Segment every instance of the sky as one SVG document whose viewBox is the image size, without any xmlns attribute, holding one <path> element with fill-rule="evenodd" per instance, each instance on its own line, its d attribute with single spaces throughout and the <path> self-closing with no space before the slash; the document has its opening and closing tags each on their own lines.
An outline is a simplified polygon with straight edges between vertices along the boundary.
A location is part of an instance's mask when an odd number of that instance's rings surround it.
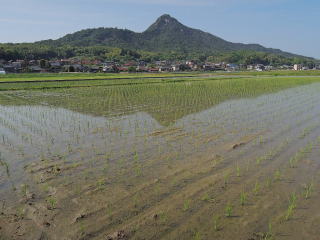
<svg viewBox="0 0 320 240">
<path fill-rule="evenodd" d="M 55 39 L 82 29 L 97 27 L 112 27 L 125 28 L 138 32 L 142 32 L 160 16 L 164 14 L 169 14 L 185 25 L 211 33 L 228 41 L 246 43 L 259 43 L 266 47 L 278 48 L 290 52 L 320 59 L 320 33 L 319 29 L 320 15 L 320 0 L 314 0 L 66 0 L 0 0 L 0 42 L 30 42 L 48 39 Z"/>
</svg>

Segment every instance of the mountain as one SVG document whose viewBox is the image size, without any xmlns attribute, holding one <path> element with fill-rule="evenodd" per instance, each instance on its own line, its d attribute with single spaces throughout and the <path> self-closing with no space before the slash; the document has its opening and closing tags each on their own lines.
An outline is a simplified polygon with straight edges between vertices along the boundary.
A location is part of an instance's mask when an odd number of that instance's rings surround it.
<svg viewBox="0 0 320 240">
<path fill-rule="evenodd" d="M 199 30 L 190 28 L 184 25 L 174 18 L 167 14 L 162 16 L 145 31 L 141 33 L 137 33 L 132 31 L 114 28 L 104 28 L 88 29 L 69 34 L 57 40 L 49 40 L 37 42 L 37 43 L 47 45 L 59 47 L 66 45 L 70 46 L 79 47 L 99 46 L 125 48 L 135 50 L 141 50 L 155 52 L 173 51 L 190 53 L 191 52 L 226 52 L 244 50 L 249 50 L 270 53 L 274 53 L 286 57 L 293 57 L 298 55 L 285 52 L 278 49 L 266 48 L 257 44 L 250 44 L 232 43 L 206 32 Z"/>
</svg>

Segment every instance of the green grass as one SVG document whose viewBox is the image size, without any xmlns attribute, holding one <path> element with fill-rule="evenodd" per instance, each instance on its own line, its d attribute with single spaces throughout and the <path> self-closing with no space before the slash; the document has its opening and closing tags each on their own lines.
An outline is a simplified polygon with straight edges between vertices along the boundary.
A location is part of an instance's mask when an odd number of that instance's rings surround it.
<svg viewBox="0 0 320 240">
<path fill-rule="evenodd" d="M 222 71 L 216 72 L 190 72 L 168 73 L 110 73 L 47 73 L 32 73 L 12 74 L 0 75 L 0 82 L 9 81 L 34 81 L 57 80 L 61 80 L 84 79 L 101 79 L 124 78 L 130 78 L 153 77 L 172 77 L 210 75 L 243 76 L 320 76 L 320 70 L 299 71 L 285 70 L 278 70 L 274 71 L 270 71 L 260 72 L 253 71 L 231 72 L 226 72 Z"/>
<path fill-rule="evenodd" d="M 165 77 L 172 77 L 195 76 L 199 76 L 201 73 L 123 73 L 117 74 L 107 73 L 109 74 L 101 73 L 26 73 L 22 74 L 12 74 L 0 75 L 0 82 L 12 82 L 17 81 L 21 82 L 28 81 L 44 81 L 67 80 L 81 80 L 86 79 L 90 80 L 109 79 L 113 79 L 126 78 L 131 79 L 142 78 Z"/>
</svg>

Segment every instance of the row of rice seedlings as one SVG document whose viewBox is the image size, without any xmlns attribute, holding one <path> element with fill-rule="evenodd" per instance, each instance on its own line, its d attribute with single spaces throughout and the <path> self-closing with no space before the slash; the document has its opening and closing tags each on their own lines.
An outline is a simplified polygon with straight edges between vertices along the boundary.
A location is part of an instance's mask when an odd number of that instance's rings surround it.
<svg viewBox="0 0 320 240">
<path fill-rule="evenodd" d="M 306 155 L 308 153 L 312 152 L 313 147 L 313 143 L 311 142 L 309 143 L 304 147 L 299 150 L 294 156 L 289 159 L 289 164 L 290 168 L 296 168 L 299 161 L 303 159 Z"/>
<path fill-rule="evenodd" d="M 285 221 L 287 221 L 291 218 L 294 213 L 295 210 L 297 206 L 297 197 L 296 193 L 292 193 L 289 199 L 289 202 L 288 207 L 286 211 L 286 213 L 284 217 Z"/>
<path fill-rule="evenodd" d="M 8 177 L 10 177 L 10 169 L 8 163 L 7 163 L 2 155 L 1 151 L 0 154 L 0 166 L 5 168 L 5 171 Z"/>
</svg>

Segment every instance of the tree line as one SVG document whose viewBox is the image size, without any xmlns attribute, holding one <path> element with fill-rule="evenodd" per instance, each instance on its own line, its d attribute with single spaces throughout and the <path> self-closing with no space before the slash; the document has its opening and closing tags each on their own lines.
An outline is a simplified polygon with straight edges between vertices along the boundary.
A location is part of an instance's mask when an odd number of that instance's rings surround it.
<svg viewBox="0 0 320 240">
<path fill-rule="evenodd" d="M 28 43 L 23 43 L 21 44 L 0 44 L 0 59 L 8 60 L 15 60 L 19 59 L 24 60 L 38 60 L 43 59 L 50 60 L 75 58 L 98 59 L 104 61 L 108 61 L 125 62 L 133 60 L 144 61 L 148 63 L 161 60 L 182 61 L 188 59 L 200 62 L 221 62 L 241 64 L 247 65 L 252 64 L 260 64 L 277 66 L 284 65 L 302 64 L 310 66 L 318 63 L 317 61 L 311 58 L 301 57 L 287 57 L 273 53 L 269 53 L 246 50 L 227 52 L 210 51 L 206 52 L 180 51 L 154 52 L 121 48 L 117 48 L 101 46 L 91 46 L 87 47 L 71 46 L 67 45 L 63 46 L 52 46 L 44 44 Z"/>
</svg>

